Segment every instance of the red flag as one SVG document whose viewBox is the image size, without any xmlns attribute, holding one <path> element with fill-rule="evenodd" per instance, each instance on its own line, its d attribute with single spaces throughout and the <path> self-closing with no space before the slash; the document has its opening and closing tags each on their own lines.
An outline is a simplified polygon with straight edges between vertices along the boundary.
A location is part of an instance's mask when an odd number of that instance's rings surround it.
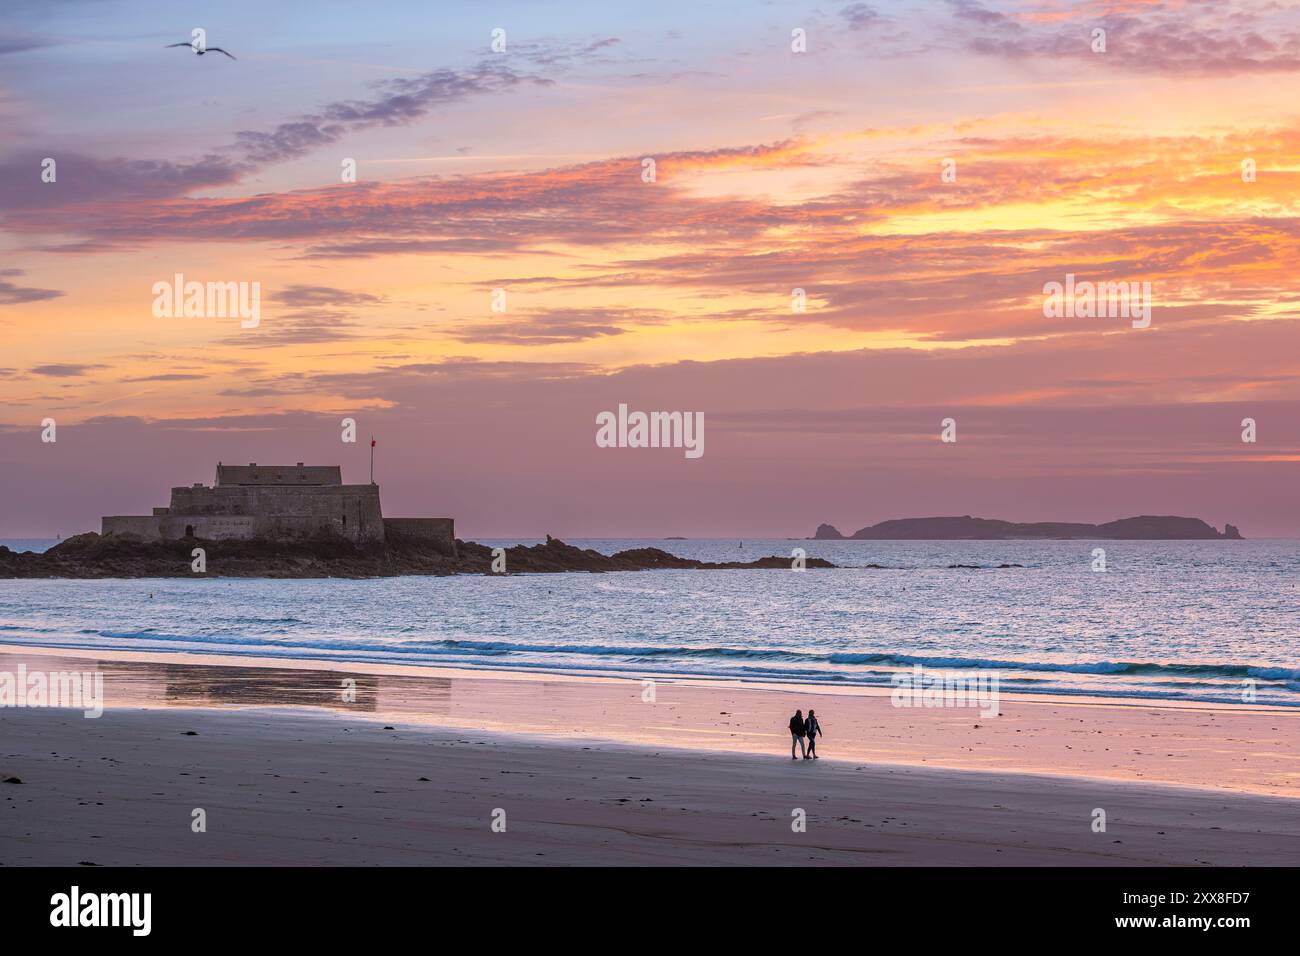
<svg viewBox="0 0 1300 956">
<path fill-rule="evenodd" d="M 376 442 L 372 437 L 371 446 L 372 448 L 376 446 Z"/>
</svg>

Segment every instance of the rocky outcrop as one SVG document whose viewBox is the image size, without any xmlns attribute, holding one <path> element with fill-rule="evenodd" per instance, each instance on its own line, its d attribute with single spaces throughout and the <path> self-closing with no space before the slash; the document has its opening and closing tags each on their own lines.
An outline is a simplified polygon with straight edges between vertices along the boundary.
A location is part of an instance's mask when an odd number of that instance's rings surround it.
<svg viewBox="0 0 1300 956">
<path fill-rule="evenodd" d="M 187 577 L 197 573 L 191 570 L 193 549 L 204 548 L 207 577 L 267 577 L 280 578 L 365 577 L 491 573 L 493 548 L 473 542 L 457 541 L 457 554 L 452 557 L 417 539 L 386 545 L 358 546 L 332 535 L 292 543 L 261 541 L 208 541 L 192 538 L 167 542 L 147 542 L 130 535 L 88 533 L 67 539 L 43 553 L 14 552 L 0 545 L 0 578 L 100 578 Z M 682 558 L 656 548 L 631 549 L 611 555 L 572 546 L 548 536 L 544 544 L 510 547 L 505 551 L 507 573 L 595 572 L 682 569 L 791 568 L 791 558 L 774 556 L 747 562 L 705 562 Z M 835 566 L 821 558 L 806 558 L 807 568 L 831 568 Z"/>
<path fill-rule="evenodd" d="M 931 517 L 888 520 L 857 531 L 849 537 L 855 540 L 987 540 L 1010 539 L 1111 539 L 1166 540 L 1241 539 L 1237 527 L 1228 524 L 1222 534 L 1201 519 L 1175 516 L 1138 516 L 1100 524 L 1052 522 L 1020 523 L 967 516 L 956 517 Z M 815 537 L 819 539 L 842 538 L 832 525 L 823 524 L 818 527 Z"/>
</svg>

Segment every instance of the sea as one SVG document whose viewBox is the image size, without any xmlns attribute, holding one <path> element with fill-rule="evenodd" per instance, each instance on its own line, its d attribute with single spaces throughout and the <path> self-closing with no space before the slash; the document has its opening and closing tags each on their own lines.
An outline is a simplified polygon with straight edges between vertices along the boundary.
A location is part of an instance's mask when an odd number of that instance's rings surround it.
<svg viewBox="0 0 1300 956">
<path fill-rule="evenodd" d="M 915 666 L 964 674 L 996 669 L 1001 692 L 1227 702 L 1300 707 L 1300 541 L 892 541 L 573 539 L 568 543 L 606 553 L 654 546 L 688 558 L 727 562 L 803 552 L 839 564 L 838 569 L 667 571 L 313 580 L 219 579 L 0 580 L 0 644 L 170 652 L 625 676 L 837 685 L 886 685 Z M 0 541 L 16 550 L 42 550 L 54 541 Z M 484 540 L 490 545 L 534 544 L 533 540 Z M 1098 570 L 1097 548 L 1105 550 L 1105 571 Z"/>
</svg>

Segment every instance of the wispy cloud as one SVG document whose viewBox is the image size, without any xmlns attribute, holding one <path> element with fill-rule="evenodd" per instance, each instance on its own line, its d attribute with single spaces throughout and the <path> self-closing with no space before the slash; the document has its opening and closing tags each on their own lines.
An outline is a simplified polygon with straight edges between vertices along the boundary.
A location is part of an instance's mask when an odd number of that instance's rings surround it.
<svg viewBox="0 0 1300 956">
<path fill-rule="evenodd" d="M 0 269 L 0 304 L 9 305 L 15 305 L 56 298 L 63 295 L 62 291 L 23 286 L 7 280 L 24 275 L 24 270 L 11 269 Z"/>
<path fill-rule="evenodd" d="M 102 364 L 85 364 L 63 363 L 37 366 L 31 369 L 31 373 L 40 376 L 60 378 L 78 377 L 83 376 L 93 371 L 108 367 Z"/>
</svg>

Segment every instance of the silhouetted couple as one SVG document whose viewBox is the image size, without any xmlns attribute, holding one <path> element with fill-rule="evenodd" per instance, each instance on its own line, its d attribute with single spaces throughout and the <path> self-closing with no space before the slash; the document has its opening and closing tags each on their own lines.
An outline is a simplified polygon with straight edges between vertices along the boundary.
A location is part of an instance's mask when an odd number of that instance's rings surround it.
<svg viewBox="0 0 1300 956">
<path fill-rule="evenodd" d="M 814 711 L 810 709 L 807 718 L 803 717 L 801 710 L 797 710 L 794 716 L 790 719 L 789 726 L 792 737 L 792 759 L 798 759 L 795 753 L 796 747 L 801 751 L 804 759 L 818 759 L 815 749 L 815 739 L 823 733 Z"/>
</svg>

